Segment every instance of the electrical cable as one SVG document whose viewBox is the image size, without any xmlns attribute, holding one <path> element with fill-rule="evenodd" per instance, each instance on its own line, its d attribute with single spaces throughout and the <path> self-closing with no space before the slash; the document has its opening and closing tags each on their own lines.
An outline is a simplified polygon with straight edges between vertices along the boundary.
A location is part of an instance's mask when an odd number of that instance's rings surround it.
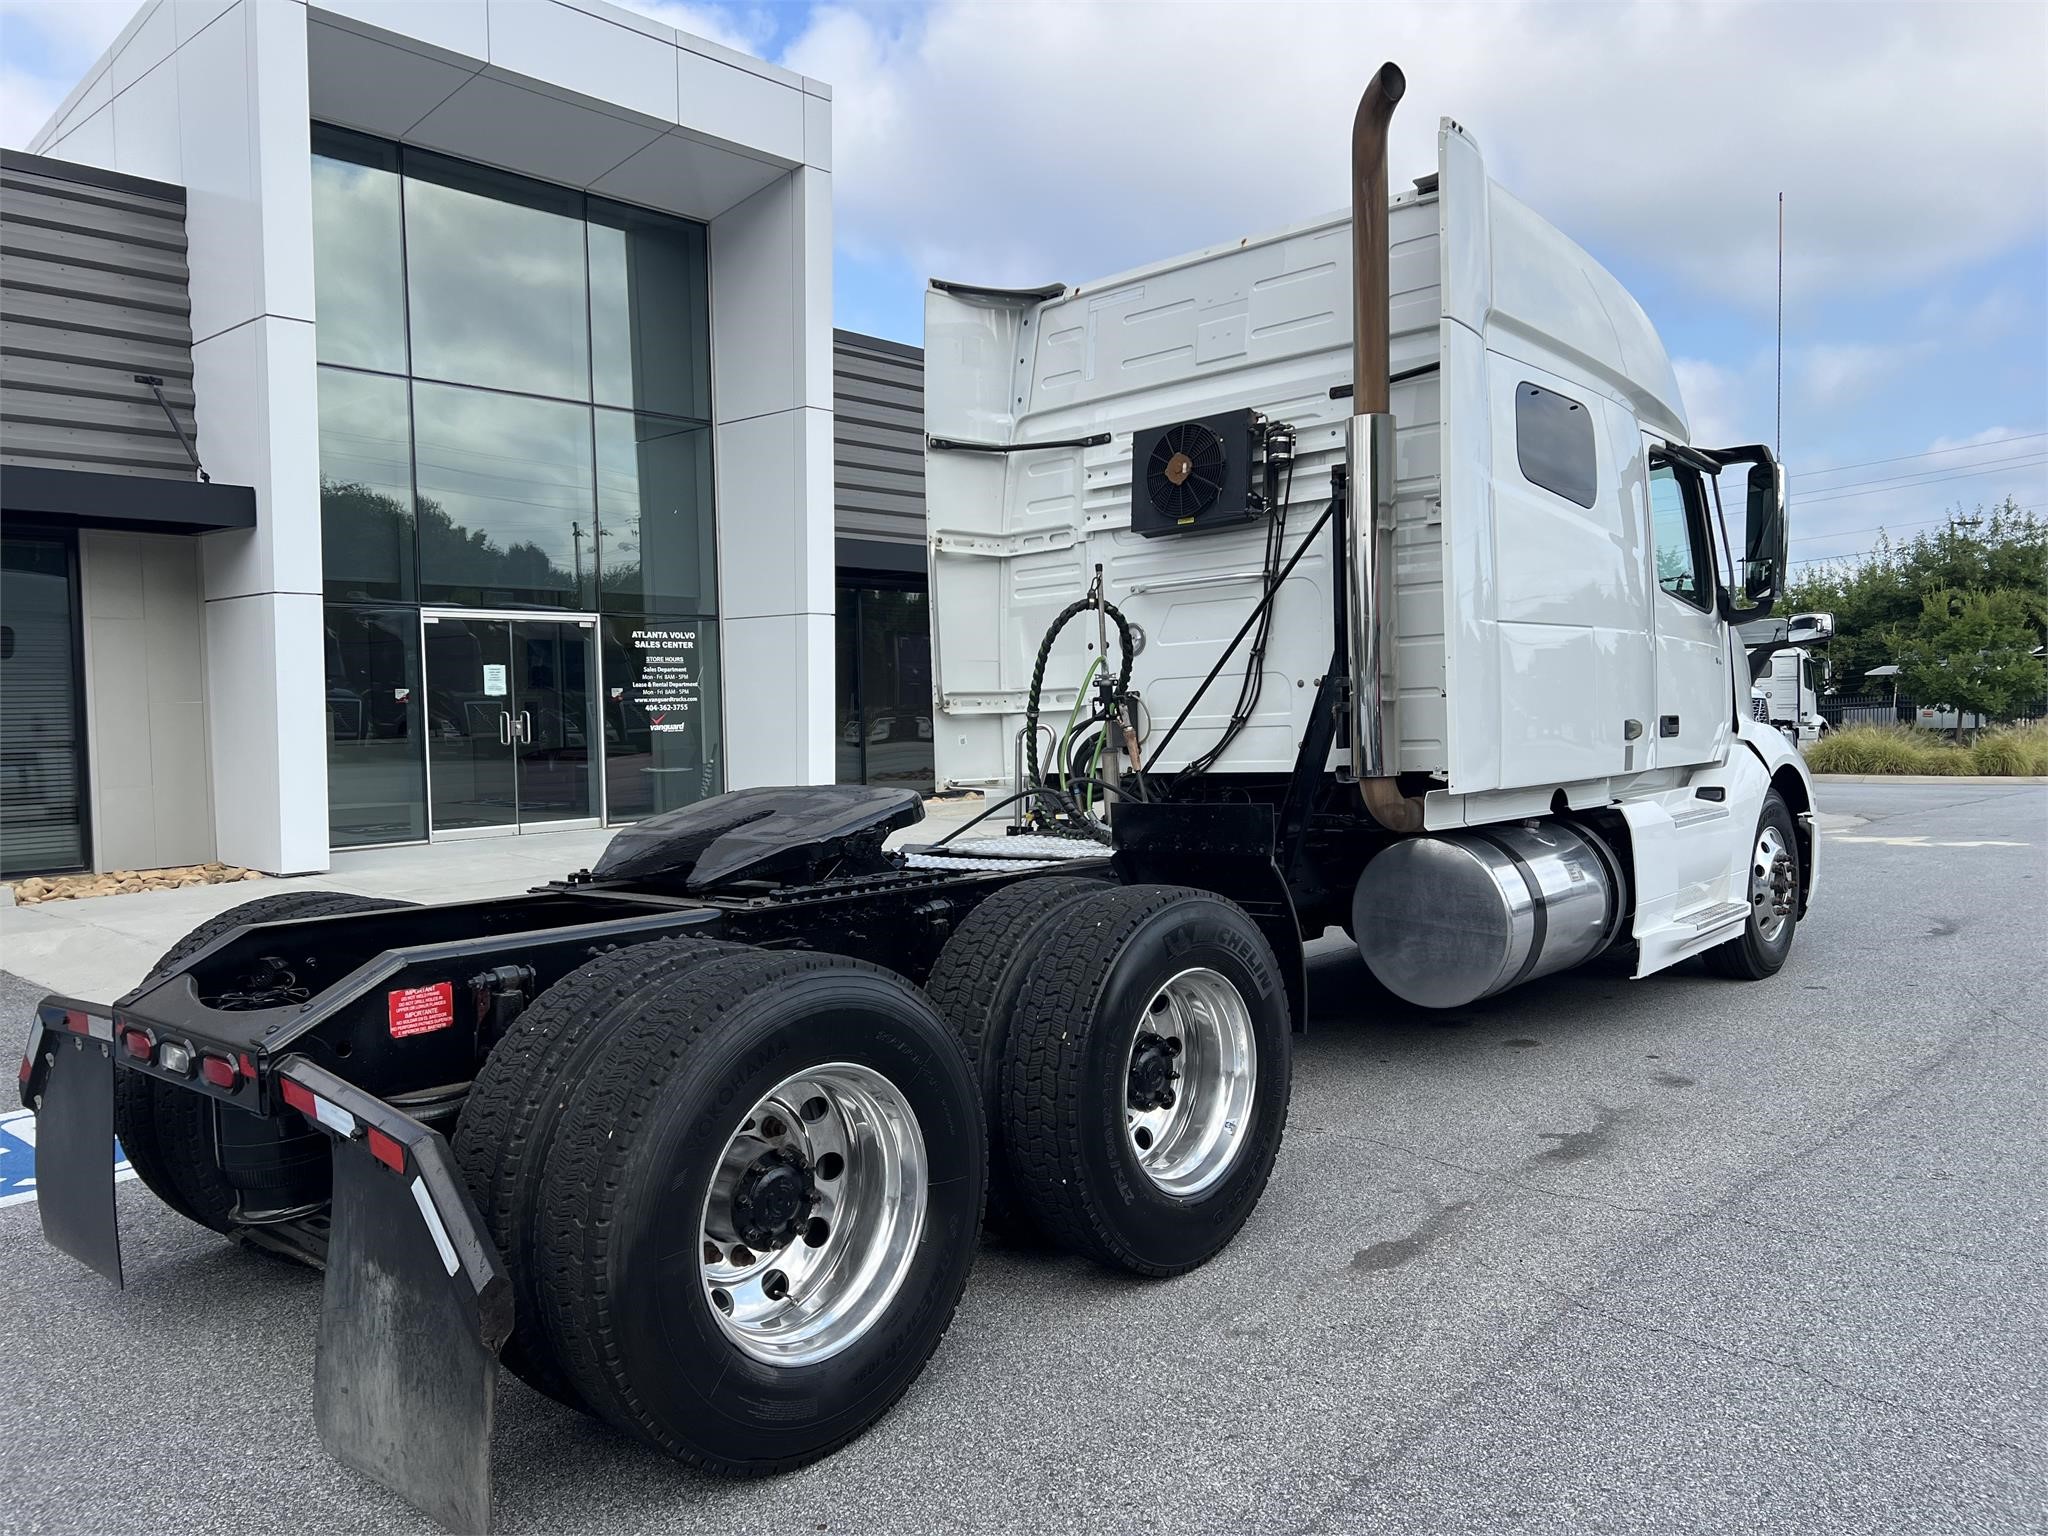
<svg viewBox="0 0 2048 1536">
<path fill-rule="evenodd" d="M 1068 799 L 1056 787 L 1040 784 L 1035 784 L 1020 791 L 1003 797 L 987 805 L 983 811 L 928 846 L 932 848 L 944 847 L 966 831 L 977 825 L 999 810 L 1027 798 L 1042 797 L 1060 801 Z"/>
<path fill-rule="evenodd" d="M 1210 771 L 1251 721 L 1263 692 L 1265 652 L 1270 638 L 1284 547 L 1286 514 L 1292 491 L 1295 439 L 1294 430 L 1282 422 L 1269 425 L 1265 434 L 1269 514 L 1262 572 L 1262 611 L 1247 657 L 1238 700 L 1217 740 L 1173 776 L 1175 790 Z"/>
</svg>

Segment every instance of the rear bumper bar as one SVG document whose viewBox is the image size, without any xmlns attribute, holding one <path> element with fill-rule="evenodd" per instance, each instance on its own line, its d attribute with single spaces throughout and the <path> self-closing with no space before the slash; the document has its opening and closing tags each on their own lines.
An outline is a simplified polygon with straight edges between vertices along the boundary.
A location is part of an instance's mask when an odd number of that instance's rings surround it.
<svg viewBox="0 0 2048 1536">
<path fill-rule="evenodd" d="M 485 1531 L 490 1523 L 490 1449 L 497 1353 L 511 1330 L 510 1281 L 440 1134 L 297 1054 L 271 1063 L 252 1063 L 270 1112 L 300 1114 L 333 1143 L 333 1199 L 315 1373 L 315 1418 L 328 1451 L 455 1531 Z M 126 1068 L 111 1009 L 52 996 L 40 1004 L 20 1073 L 21 1101 L 37 1113 L 38 1204 L 47 1241 L 120 1285 L 123 1278 L 114 1194 L 114 1074 Z"/>
</svg>

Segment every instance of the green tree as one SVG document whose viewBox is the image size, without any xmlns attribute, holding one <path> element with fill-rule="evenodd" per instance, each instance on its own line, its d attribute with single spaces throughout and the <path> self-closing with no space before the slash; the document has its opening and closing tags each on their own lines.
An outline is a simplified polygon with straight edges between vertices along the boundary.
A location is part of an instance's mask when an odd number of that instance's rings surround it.
<svg viewBox="0 0 2048 1536">
<path fill-rule="evenodd" d="M 1922 629 L 1927 600 L 1933 594 L 2006 594 L 2001 612 L 2011 615 L 2014 605 L 2035 646 L 2048 640 L 2048 527 L 2009 496 L 1996 505 L 1969 513 L 1955 507 L 1943 525 L 1896 544 L 1881 533 L 1874 549 L 1861 559 L 1805 567 L 1790 584 L 1787 612 L 1824 611 L 1835 615 L 1836 634 L 1828 649 L 1833 690 L 1843 692 L 1865 692 L 1870 667 L 1904 662 L 1908 646 L 1924 657 L 1933 643 Z"/>
<path fill-rule="evenodd" d="M 1955 709 L 1960 716 L 1974 713 L 1992 721 L 2010 719 L 2030 707 L 2043 688 L 2043 664 L 2031 654 L 2036 642 L 2022 595 L 2008 588 L 1984 593 L 1944 588 L 1926 595 L 1917 629 L 1899 646 L 1903 685 L 1917 703 Z"/>
</svg>

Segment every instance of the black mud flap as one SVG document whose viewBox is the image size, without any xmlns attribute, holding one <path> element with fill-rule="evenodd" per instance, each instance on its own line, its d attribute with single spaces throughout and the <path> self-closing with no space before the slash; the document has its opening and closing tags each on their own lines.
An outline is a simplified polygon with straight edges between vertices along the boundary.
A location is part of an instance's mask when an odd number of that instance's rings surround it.
<svg viewBox="0 0 2048 1536">
<path fill-rule="evenodd" d="M 39 1006 L 24 1060 L 21 1084 L 24 1104 L 36 1112 L 37 1201 L 46 1240 L 119 1286 L 124 1283 L 114 1196 L 113 1033 L 111 1017 L 103 1010 L 68 998 L 50 997 Z"/>
<path fill-rule="evenodd" d="M 278 1067 L 283 1100 L 333 1137 L 333 1203 L 315 1374 L 315 1415 L 322 1442 L 336 1459 L 374 1479 L 450 1530 L 481 1533 L 491 1525 L 491 1439 L 498 1352 L 511 1328 L 509 1280 L 440 1135 L 298 1056 Z"/>
</svg>

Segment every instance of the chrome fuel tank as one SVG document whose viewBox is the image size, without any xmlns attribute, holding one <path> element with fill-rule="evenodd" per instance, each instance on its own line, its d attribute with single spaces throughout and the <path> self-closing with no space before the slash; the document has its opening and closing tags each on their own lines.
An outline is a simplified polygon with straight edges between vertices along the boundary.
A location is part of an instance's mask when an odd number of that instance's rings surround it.
<svg viewBox="0 0 2048 1536">
<path fill-rule="evenodd" d="M 1414 838 L 1391 845 L 1368 863 L 1353 894 L 1353 928 L 1362 956 L 1381 983 L 1407 1001 L 1435 1009 L 1460 1006 L 1526 981 L 1580 964 L 1605 948 L 1620 927 L 1618 875 L 1611 853 L 1588 832 L 1546 819 Z"/>
</svg>

